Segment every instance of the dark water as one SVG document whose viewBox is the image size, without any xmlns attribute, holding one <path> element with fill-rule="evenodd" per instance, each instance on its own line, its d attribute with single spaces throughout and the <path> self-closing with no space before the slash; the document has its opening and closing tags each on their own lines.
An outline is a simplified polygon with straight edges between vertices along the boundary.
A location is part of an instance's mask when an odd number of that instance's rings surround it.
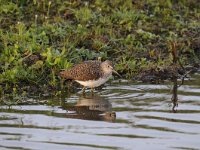
<svg viewBox="0 0 200 150">
<path fill-rule="evenodd" d="M 171 93 L 172 85 L 154 85 L 122 82 L 120 83 L 116 81 L 92 95 L 88 92 L 84 97 L 80 92 L 69 97 L 37 98 L 37 96 L 24 101 L 20 100 L 16 106 L 0 106 L 0 149 L 51 149 L 55 150 L 64 149 L 83 149 L 87 150 L 94 149 L 128 149 L 147 150 L 145 149 L 160 150 L 193 150 L 200 149 L 200 75 L 195 75 L 190 81 L 186 81 L 178 90 L 179 103 L 176 114 L 172 112 Z"/>
</svg>

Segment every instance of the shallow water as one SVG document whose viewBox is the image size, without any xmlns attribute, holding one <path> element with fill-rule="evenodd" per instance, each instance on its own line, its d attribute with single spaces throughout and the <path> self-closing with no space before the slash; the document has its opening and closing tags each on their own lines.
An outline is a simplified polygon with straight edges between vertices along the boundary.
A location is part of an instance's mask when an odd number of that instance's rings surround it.
<svg viewBox="0 0 200 150">
<path fill-rule="evenodd" d="M 173 86 L 169 85 L 156 85 L 122 82 L 120 83 L 116 81 L 107 85 L 101 90 L 96 92 L 92 96 L 89 91 L 84 97 L 80 92 L 67 97 L 46 97 L 40 98 L 34 97 L 27 100 L 21 100 L 18 106 L 1 106 L 0 110 L 0 149 L 51 149 L 55 150 L 62 149 L 83 149 L 87 150 L 94 149 L 135 149 L 144 150 L 148 149 L 171 150 L 192 150 L 200 149 L 200 75 L 195 75 L 190 81 L 186 81 L 178 90 L 179 103 L 176 114 L 172 112 L 172 106 L 171 99 L 172 95 L 170 90 Z"/>
</svg>

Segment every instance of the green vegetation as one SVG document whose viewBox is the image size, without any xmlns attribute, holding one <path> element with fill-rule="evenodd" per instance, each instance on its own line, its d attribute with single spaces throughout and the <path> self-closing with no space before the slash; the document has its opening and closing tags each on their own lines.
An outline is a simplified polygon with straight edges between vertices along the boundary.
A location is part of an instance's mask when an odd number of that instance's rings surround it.
<svg viewBox="0 0 200 150">
<path fill-rule="evenodd" d="M 116 70 L 122 74 L 125 78 L 131 78 L 135 75 L 148 68 L 155 66 L 165 66 L 172 64 L 172 57 L 169 53 L 172 49 L 172 43 L 176 43 L 176 50 L 181 61 L 184 65 L 190 63 L 195 63 L 199 62 L 200 48 L 200 4 L 198 0 L 180 0 L 176 1 L 170 0 L 162 0 L 158 1 L 154 0 L 97 0 L 93 1 L 73 0 L 57 0 L 53 1 L 45 0 L 0 0 L 0 92 L 11 89 L 15 92 L 18 86 L 27 85 L 45 86 L 57 87 L 60 83 L 58 76 L 59 71 L 70 67 L 74 64 L 84 60 L 102 58 L 102 60 L 108 59 L 113 60 L 116 65 Z"/>
</svg>

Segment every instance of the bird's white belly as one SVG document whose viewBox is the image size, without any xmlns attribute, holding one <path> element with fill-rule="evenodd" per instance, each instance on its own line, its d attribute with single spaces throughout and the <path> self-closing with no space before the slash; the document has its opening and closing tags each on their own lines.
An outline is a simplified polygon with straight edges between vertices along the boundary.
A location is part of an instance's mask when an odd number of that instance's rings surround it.
<svg viewBox="0 0 200 150">
<path fill-rule="evenodd" d="M 100 78 L 96 80 L 92 80 L 84 81 L 74 80 L 77 82 L 86 87 L 88 87 L 92 88 L 97 87 L 103 84 L 107 81 L 108 81 L 109 77 L 107 78 Z"/>
</svg>

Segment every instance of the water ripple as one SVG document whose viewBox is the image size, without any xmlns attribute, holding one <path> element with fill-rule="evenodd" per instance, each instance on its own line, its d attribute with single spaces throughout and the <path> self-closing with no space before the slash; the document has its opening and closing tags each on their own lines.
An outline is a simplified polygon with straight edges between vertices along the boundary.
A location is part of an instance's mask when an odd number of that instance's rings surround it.
<svg viewBox="0 0 200 150">
<path fill-rule="evenodd" d="M 79 92 L 69 97 L 63 97 L 43 98 L 41 102 L 33 98 L 27 103 L 22 100 L 18 105 L 12 106 L 0 106 L 0 142 L 1 140 L 0 149 L 39 149 L 43 148 L 52 149 L 108 149 L 157 149 L 161 150 L 178 149 L 199 149 L 200 145 L 199 141 L 200 135 L 200 75 L 195 75 L 192 81 L 187 81 L 179 88 L 178 95 L 178 105 L 176 113 L 172 112 L 171 92 L 172 84 L 154 85 L 131 82 L 124 81 L 119 84 L 117 81 L 110 85 L 108 85 L 100 91 L 96 91 L 93 95 L 88 93 L 84 96 Z"/>
</svg>

